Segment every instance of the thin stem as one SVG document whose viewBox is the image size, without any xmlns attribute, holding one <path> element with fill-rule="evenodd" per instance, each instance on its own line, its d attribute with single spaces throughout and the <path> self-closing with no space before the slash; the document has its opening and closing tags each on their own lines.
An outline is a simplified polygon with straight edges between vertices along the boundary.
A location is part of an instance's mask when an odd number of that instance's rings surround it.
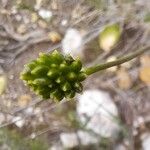
<svg viewBox="0 0 150 150">
<path fill-rule="evenodd" d="M 118 60 L 113 61 L 101 64 L 87 68 L 85 68 L 85 73 L 88 75 L 90 75 L 99 71 L 102 70 L 115 66 L 119 65 L 131 60 L 132 59 L 133 59 L 147 51 L 150 50 L 150 46 L 149 46 L 142 48 L 138 50 L 135 52 L 123 57 L 118 59 Z"/>
</svg>

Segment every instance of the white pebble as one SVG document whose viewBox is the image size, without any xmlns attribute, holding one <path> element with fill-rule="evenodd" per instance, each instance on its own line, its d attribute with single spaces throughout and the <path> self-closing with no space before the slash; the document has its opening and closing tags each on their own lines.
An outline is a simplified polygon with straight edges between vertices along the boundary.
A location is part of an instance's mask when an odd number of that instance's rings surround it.
<svg viewBox="0 0 150 150">
<path fill-rule="evenodd" d="M 43 19 L 50 20 L 52 16 L 53 15 L 51 11 L 43 9 L 40 9 L 38 13 L 40 17 L 41 16 Z"/>
<path fill-rule="evenodd" d="M 94 90 L 90 90 L 84 91 L 82 95 L 78 97 L 77 109 L 77 113 L 82 124 L 86 124 L 87 122 L 86 128 L 89 129 L 93 130 L 94 132 L 103 136 L 106 137 L 116 136 L 119 130 L 120 130 L 119 126 L 116 121 L 114 121 L 117 116 L 118 118 L 118 114 L 117 109 L 111 98 L 109 94 L 103 91 L 98 90 L 96 89 L 92 89 Z M 88 118 L 91 118 L 89 121 Z"/>
<path fill-rule="evenodd" d="M 83 53 L 83 47 L 82 43 L 83 41 L 81 33 L 76 29 L 71 28 L 67 30 L 63 40 L 62 41 L 62 49 L 64 54 L 69 54 L 67 53 L 71 54 L 71 55 L 76 57 L 77 56 L 82 57 Z"/>
</svg>

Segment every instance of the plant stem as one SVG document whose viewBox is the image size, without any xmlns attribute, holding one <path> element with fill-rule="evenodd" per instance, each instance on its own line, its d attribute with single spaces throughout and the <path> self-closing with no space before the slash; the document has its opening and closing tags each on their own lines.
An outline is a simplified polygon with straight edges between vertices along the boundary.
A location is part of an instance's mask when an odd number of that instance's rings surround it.
<svg viewBox="0 0 150 150">
<path fill-rule="evenodd" d="M 133 59 L 145 52 L 149 50 L 150 50 L 150 46 L 149 46 L 142 48 L 138 50 L 137 51 L 132 53 L 128 55 L 118 59 L 114 61 L 109 62 L 97 65 L 87 68 L 85 68 L 85 73 L 88 75 L 90 75 L 99 71 L 102 70 L 115 66 L 119 65 L 131 60 L 132 59 Z"/>
</svg>

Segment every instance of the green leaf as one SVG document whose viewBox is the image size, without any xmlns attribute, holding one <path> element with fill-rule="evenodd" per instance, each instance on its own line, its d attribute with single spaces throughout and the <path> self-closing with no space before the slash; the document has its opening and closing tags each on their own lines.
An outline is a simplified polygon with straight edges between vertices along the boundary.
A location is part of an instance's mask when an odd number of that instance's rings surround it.
<svg viewBox="0 0 150 150">
<path fill-rule="evenodd" d="M 115 45 L 119 40 L 121 36 L 121 29 L 119 25 L 117 24 L 112 24 L 114 25 L 109 25 L 105 27 L 103 31 L 100 33 L 99 38 L 99 42 L 100 48 L 101 48 L 106 51 L 110 51 Z"/>
</svg>

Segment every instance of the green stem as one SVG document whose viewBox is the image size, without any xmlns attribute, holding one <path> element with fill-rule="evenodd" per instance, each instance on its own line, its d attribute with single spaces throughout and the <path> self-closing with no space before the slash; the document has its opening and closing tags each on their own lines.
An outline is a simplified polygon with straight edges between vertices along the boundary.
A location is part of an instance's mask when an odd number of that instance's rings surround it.
<svg viewBox="0 0 150 150">
<path fill-rule="evenodd" d="M 87 68 L 85 68 L 85 73 L 88 75 L 90 75 L 99 71 L 102 70 L 115 66 L 119 65 L 131 60 L 132 59 L 133 59 L 145 52 L 149 50 L 150 50 L 150 46 L 146 46 L 148 47 L 145 47 L 136 51 L 137 52 L 132 53 L 117 60 L 101 64 Z"/>
</svg>

